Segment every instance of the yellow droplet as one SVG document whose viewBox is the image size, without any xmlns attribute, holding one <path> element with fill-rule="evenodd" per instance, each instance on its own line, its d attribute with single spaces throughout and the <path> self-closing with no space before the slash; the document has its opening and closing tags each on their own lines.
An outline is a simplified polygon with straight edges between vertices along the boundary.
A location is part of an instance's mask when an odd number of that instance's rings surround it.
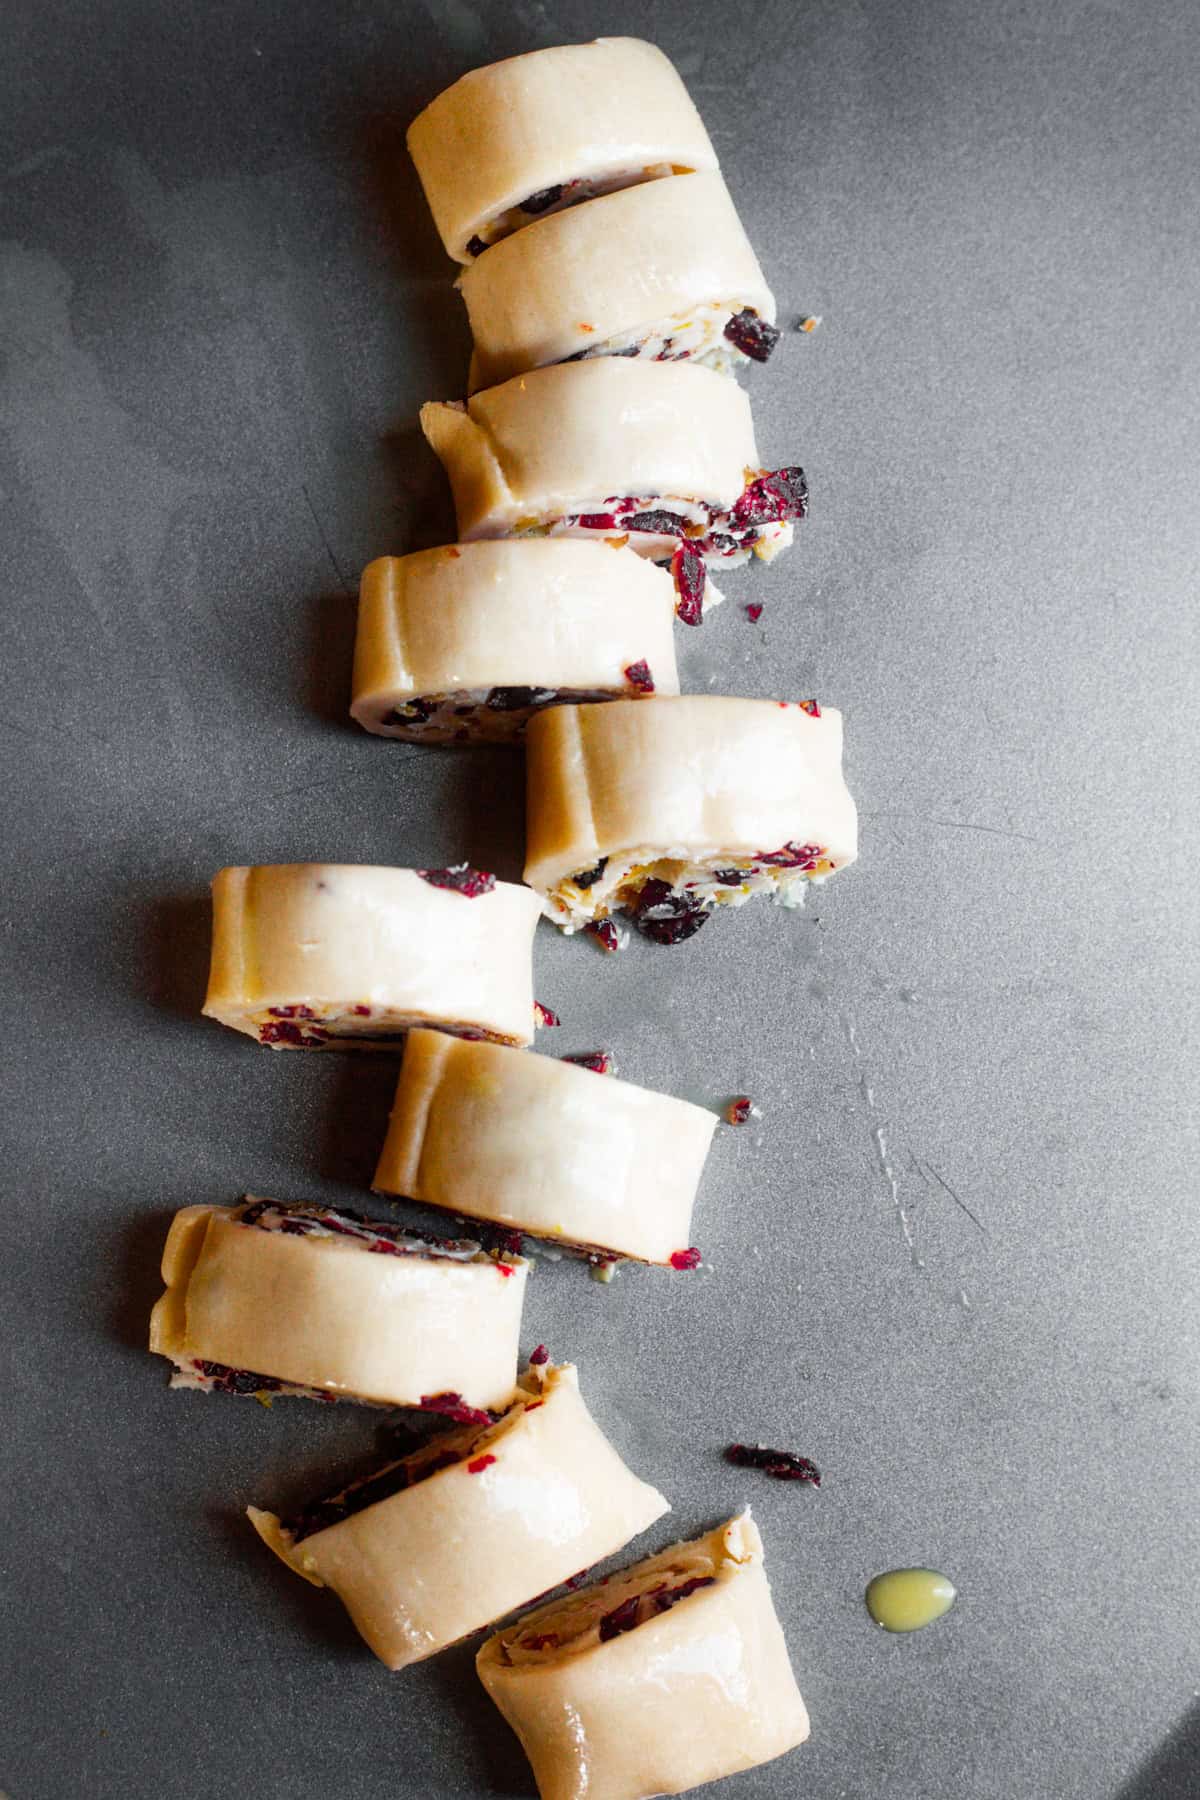
<svg viewBox="0 0 1200 1800">
<path fill-rule="evenodd" d="M 875 1576 L 866 1587 L 865 1602 L 872 1619 L 885 1630 L 895 1633 L 906 1633 L 923 1628 L 945 1614 L 955 1602 L 956 1590 L 948 1578 L 931 1569 L 918 1567 L 896 1569 Z"/>
</svg>

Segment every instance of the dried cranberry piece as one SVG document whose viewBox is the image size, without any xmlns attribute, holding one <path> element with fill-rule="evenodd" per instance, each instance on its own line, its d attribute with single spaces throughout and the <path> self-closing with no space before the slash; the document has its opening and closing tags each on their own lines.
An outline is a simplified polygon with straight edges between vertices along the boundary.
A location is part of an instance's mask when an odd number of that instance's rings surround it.
<svg viewBox="0 0 1200 1800">
<path fill-rule="evenodd" d="M 790 466 L 761 476 L 749 483 L 732 509 L 731 518 L 735 527 L 743 530 L 752 526 L 806 518 L 809 494 L 805 473 L 800 467 Z"/>
<path fill-rule="evenodd" d="M 725 1116 L 727 1121 L 730 1125 L 739 1126 L 746 1124 L 751 1117 L 753 1102 L 749 1096 L 740 1096 L 731 1100 L 726 1107 Z"/>
<path fill-rule="evenodd" d="M 420 697 L 415 697 L 391 710 L 382 721 L 386 725 L 398 725 L 415 722 L 427 722 L 436 710 L 435 704 Z"/>
<path fill-rule="evenodd" d="M 624 667 L 623 674 L 626 682 L 640 692 L 648 694 L 655 692 L 655 684 L 651 670 L 644 659 Z"/>
<path fill-rule="evenodd" d="M 775 1479 L 804 1482 L 819 1488 L 821 1482 L 820 1473 L 810 1459 L 792 1452 L 770 1449 L 762 1445 L 752 1446 L 736 1443 L 726 1448 L 725 1459 L 736 1466 L 757 1468 Z"/>
<path fill-rule="evenodd" d="M 496 877 L 492 873 L 472 868 L 468 863 L 435 870 L 419 869 L 415 871 L 422 879 L 435 887 L 460 893 L 469 898 L 479 897 L 493 891 L 496 885 Z"/>
<path fill-rule="evenodd" d="M 312 1009 L 304 1005 L 297 1004 L 278 1007 L 272 1007 L 268 1009 L 271 1016 L 280 1019 L 287 1019 L 291 1018 L 309 1020 L 315 1019 L 316 1015 Z"/>
<path fill-rule="evenodd" d="M 699 552 L 691 542 L 684 542 L 677 547 L 671 559 L 670 567 L 678 595 L 676 609 L 677 615 L 686 625 L 695 626 L 702 624 L 704 592 L 707 578 L 704 562 Z"/>
<path fill-rule="evenodd" d="M 606 1642 L 628 1630 L 635 1628 L 639 1622 L 638 1611 L 641 1596 L 633 1594 L 600 1618 L 598 1635 L 600 1642 Z"/>
<path fill-rule="evenodd" d="M 685 1599 L 695 1592 L 715 1583 L 715 1576 L 696 1576 L 688 1579 L 675 1588 L 661 1593 L 655 1593 L 653 1599 L 655 1612 L 660 1613 L 668 1610 L 677 1603 Z"/>
<path fill-rule="evenodd" d="M 492 1422 L 492 1416 L 489 1412 L 469 1406 L 465 1403 L 461 1394 L 451 1391 L 437 1394 L 421 1396 L 418 1409 L 443 1416 L 460 1425 L 486 1425 Z"/>
<path fill-rule="evenodd" d="M 467 1465 L 467 1472 L 473 1475 L 481 1472 L 496 1463 L 497 1459 L 494 1455 L 485 1453 L 469 1461 Z"/>
<path fill-rule="evenodd" d="M 536 1028 L 549 1028 L 558 1027 L 562 1024 L 560 1017 L 551 1009 L 538 1002 L 534 1001 L 534 1020 Z"/>
<path fill-rule="evenodd" d="M 561 199 L 563 192 L 563 184 L 556 184 L 527 196 L 520 204 L 520 211 L 536 216 L 546 211 Z"/>
<path fill-rule="evenodd" d="M 749 873 L 735 868 L 713 870 L 713 879 L 721 885 L 732 887 L 740 886 L 749 879 Z"/>
<path fill-rule="evenodd" d="M 602 876 L 608 864 L 608 857 L 603 857 L 591 868 L 574 874 L 570 879 L 575 886 L 585 890 L 590 889 Z"/>
<path fill-rule="evenodd" d="M 672 1268 L 681 1272 L 691 1271 L 698 1267 L 702 1259 L 700 1250 L 696 1247 L 689 1247 L 672 1253 L 669 1259 Z"/>
<path fill-rule="evenodd" d="M 474 257 L 480 256 L 489 246 L 477 235 L 473 235 L 468 241 L 466 247 L 468 254 Z"/>
<path fill-rule="evenodd" d="M 821 716 L 820 708 L 818 702 L 814 699 L 805 699 L 797 702 L 798 707 L 812 717 L 817 718 Z"/>
<path fill-rule="evenodd" d="M 259 1028 L 258 1039 L 262 1045 L 287 1044 L 297 1047 L 320 1047 L 327 1039 L 329 1033 L 316 1027 L 305 1032 L 298 1024 L 287 1021 L 266 1023 Z"/>
<path fill-rule="evenodd" d="M 744 610 L 748 619 L 756 624 L 761 617 L 764 609 L 762 603 L 752 603 L 746 605 Z"/>
<path fill-rule="evenodd" d="M 591 513 L 578 515 L 578 523 L 581 528 L 596 530 L 615 530 L 617 522 L 615 515 L 610 513 Z"/>
<path fill-rule="evenodd" d="M 530 1355 L 529 1362 L 532 1366 L 542 1366 L 549 1362 L 549 1354 L 548 1347 L 544 1344 L 539 1344 Z"/>
<path fill-rule="evenodd" d="M 649 510 L 635 513 L 622 520 L 623 526 L 630 531 L 677 537 L 681 536 L 685 529 L 686 521 L 680 516 L 665 510 Z"/>
<path fill-rule="evenodd" d="M 588 921 L 584 928 L 587 934 L 595 939 L 603 950 L 609 954 L 616 954 L 622 947 L 620 937 L 615 923 L 610 919 Z"/>
<path fill-rule="evenodd" d="M 555 697 L 555 690 L 542 687 L 502 686 L 490 689 L 483 703 L 492 710 L 511 711 L 545 705 Z"/>
<path fill-rule="evenodd" d="M 230 1394 L 249 1395 L 261 1392 L 277 1392 L 284 1384 L 278 1379 L 204 1359 L 196 1359 L 195 1366 L 200 1373 L 212 1383 L 214 1390 Z"/>
<path fill-rule="evenodd" d="M 764 865 L 783 868 L 813 869 L 823 854 L 821 846 L 809 844 L 798 846 L 790 842 L 778 850 L 767 853 L 757 853 L 756 861 Z"/>
<path fill-rule="evenodd" d="M 563 1061 L 603 1075 L 613 1073 L 614 1059 L 609 1051 L 599 1051 L 592 1053 L 584 1053 L 562 1057 Z"/>
<path fill-rule="evenodd" d="M 746 308 L 730 318 L 724 329 L 724 336 L 742 353 L 753 360 L 764 363 L 769 359 L 781 335 L 780 329 L 764 319 L 753 308 Z"/>
<path fill-rule="evenodd" d="M 709 908 L 700 900 L 672 889 L 669 883 L 660 879 L 651 879 L 644 883 L 631 909 L 634 922 L 642 933 L 656 942 L 669 945 L 684 941 L 699 931 L 710 915 Z"/>
</svg>

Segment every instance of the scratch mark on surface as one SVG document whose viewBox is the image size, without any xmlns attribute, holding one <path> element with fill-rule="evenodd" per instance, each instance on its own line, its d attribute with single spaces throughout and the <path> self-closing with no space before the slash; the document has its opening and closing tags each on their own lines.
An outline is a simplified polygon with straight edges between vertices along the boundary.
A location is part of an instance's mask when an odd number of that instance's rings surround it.
<svg viewBox="0 0 1200 1800">
<path fill-rule="evenodd" d="M 861 812 L 860 817 L 867 819 L 881 819 L 904 820 L 936 827 L 983 833 L 1037 845 L 1043 841 L 1034 835 L 1021 832 L 1014 829 L 982 822 L 965 821 L 891 811 Z"/>
<path fill-rule="evenodd" d="M 302 483 L 302 490 L 312 518 L 338 582 L 347 597 L 352 597 L 351 590 L 338 563 L 329 540 L 318 516 L 307 485 Z"/>
<path fill-rule="evenodd" d="M 984 1236 L 990 1236 L 989 1230 L 980 1220 L 939 1172 L 931 1165 L 926 1164 L 929 1173 L 938 1184 Z"/>
</svg>

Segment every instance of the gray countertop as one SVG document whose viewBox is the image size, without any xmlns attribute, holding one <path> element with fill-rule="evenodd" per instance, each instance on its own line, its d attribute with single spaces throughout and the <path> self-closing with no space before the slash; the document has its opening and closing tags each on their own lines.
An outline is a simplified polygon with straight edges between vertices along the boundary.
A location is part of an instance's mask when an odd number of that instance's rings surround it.
<svg viewBox="0 0 1200 1800">
<path fill-rule="evenodd" d="M 626 1076 L 713 1103 L 745 1090 L 763 1106 L 760 1125 L 719 1135 L 697 1206 L 698 1275 L 629 1270 L 605 1288 L 568 1263 L 537 1268 L 525 1334 L 578 1359 L 590 1403 L 629 1461 L 675 1500 L 655 1546 L 752 1502 L 814 1732 L 801 1752 L 724 1784 L 722 1795 L 860 1800 L 1154 1800 L 1200 1786 L 1197 1713 L 1196 766 L 1198 21 L 1187 5 L 879 0 L 794 6 L 326 3 L 9 0 L 0 86 L 0 498 L 5 566 L 0 738 L 12 769 L 2 921 L 12 1042 L 6 1064 L 0 1785 L 13 1800 L 401 1800 L 529 1792 L 524 1759 L 474 1682 L 470 1646 L 393 1678 L 361 1646 L 337 1605 L 274 1565 L 239 1517 L 245 1502 L 289 1500 L 370 1451 L 376 1420 L 359 1412 L 173 1395 L 142 1345 L 166 1220 L 176 1206 L 258 1192 L 359 1203 L 388 1107 L 394 1062 L 268 1055 L 200 1018 L 210 875 L 219 864 L 304 858 L 521 867 L 520 758 L 395 747 L 345 721 L 355 579 L 365 560 L 450 536 L 448 493 L 414 426 L 420 401 L 462 391 L 466 325 L 402 145 L 407 118 L 465 68 L 547 43 L 629 31 L 657 38 L 691 84 L 788 325 L 821 314 L 749 379 L 764 459 L 805 463 L 814 506 L 789 557 L 729 580 L 730 603 L 681 646 L 690 687 L 765 696 L 815 693 L 845 709 L 848 774 L 862 810 L 862 860 L 794 915 L 759 905 L 668 951 L 638 941 L 618 960 L 539 929 L 536 989 L 565 1019 L 556 1050 L 612 1046 Z M 878 1634 L 860 1601 L 872 1573 L 913 1560 L 944 1568 L 962 1595 L 949 1619 L 907 1641 Z M 727 1468 L 718 1454 L 736 1436 L 802 1449 L 825 1474 L 819 1494 Z"/>
</svg>

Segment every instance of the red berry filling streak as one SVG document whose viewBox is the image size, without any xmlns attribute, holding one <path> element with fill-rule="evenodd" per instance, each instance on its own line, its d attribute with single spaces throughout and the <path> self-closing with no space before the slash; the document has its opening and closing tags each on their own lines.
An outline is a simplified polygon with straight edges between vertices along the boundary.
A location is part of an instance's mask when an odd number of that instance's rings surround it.
<svg viewBox="0 0 1200 1800">
<path fill-rule="evenodd" d="M 807 516 L 809 492 L 803 469 L 792 466 L 766 472 L 748 482 L 741 496 L 727 512 L 709 507 L 707 528 L 665 508 L 657 508 L 634 496 L 614 496 L 604 500 L 602 511 L 563 516 L 563 526 L 615 534 L 676 538 L 678 544 L 669 561 L 677 592 L 677 614 L 685 624 L 701 624 L 706 583 L 706 564 L 751 552 L 766 526 L 800 521 Z"/>
<path fill-rule="evenodd" d="M 715 1576 L 696 1576 L 688 1579 L 673 1589 L 664 1583 L 644 1593 L 631 1595 L 601 1617 L 599 1624 L 599 1638 L 602 1643 L 653 1619 L 699 1590 L 715 1583 Z"/>
</svg>

